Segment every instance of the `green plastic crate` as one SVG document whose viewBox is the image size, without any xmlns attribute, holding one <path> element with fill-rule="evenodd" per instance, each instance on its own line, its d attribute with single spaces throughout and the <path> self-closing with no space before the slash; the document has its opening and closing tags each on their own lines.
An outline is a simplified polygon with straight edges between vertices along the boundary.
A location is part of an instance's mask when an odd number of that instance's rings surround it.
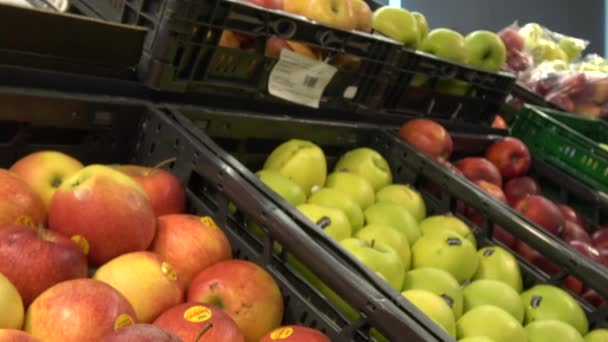
<svg viewBox="0 0 608 342">
<path fill-rule="evenodd" d="M 579 117 L 574 115 L 536 106 L 525 104 L 517 113 L 511 127 L 511 134 L 525 142 L 535 158 L 544 160 L 558 167 L 587 184 L 596 190 L 608 193 L 608 151 L 602 148 L 600 144 L 608 144 L 608 124 L 602 121 Z"/>
</svg>

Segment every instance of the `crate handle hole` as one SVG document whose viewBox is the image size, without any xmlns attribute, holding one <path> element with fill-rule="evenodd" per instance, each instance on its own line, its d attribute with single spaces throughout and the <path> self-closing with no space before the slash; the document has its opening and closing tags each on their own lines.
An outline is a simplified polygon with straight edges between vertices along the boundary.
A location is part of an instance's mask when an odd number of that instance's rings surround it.
<svg viewBox="0 0 608 342">
<path fill-rule="evenodd" d="M 276 35 L 282 38 L 292 38 L 296 31 L 296 25 L 292 20 L 284 19 L 279 19 L 271 24 L 271 26 L 274 31 Z"/>
</svg>

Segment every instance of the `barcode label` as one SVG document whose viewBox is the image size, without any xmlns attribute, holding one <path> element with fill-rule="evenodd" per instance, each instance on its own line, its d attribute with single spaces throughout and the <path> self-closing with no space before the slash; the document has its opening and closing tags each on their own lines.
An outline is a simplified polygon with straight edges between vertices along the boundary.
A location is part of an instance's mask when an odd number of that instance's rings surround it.
<svg viewBox="0 0 608 342">
<path fill-rule="evenodd" d="M 318 108 L 323 92 L 335 74 L 337 70 L 336 68 L 323 62 L 317 61 L 291 51 L 284 49 L 281 53 L 279 60 L 274 67 L 269 76 L 268 89 L 269 93 L 274 96 L 296 103 L 314 108 Z"/>
</svg>

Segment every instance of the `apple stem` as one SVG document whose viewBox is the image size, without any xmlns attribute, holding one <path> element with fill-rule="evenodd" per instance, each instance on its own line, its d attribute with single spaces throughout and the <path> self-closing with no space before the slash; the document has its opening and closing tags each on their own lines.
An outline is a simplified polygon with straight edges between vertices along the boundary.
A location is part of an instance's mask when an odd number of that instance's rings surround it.
<svg viewBox="0 0 608 342">
<path fill-rule="evenodd" d="M 372 239 L 371 242 L 371 247 L 374 248 L 375 244 L 375 239 Z"/>
<path fill-rule="evenodd" d="M 166 160 L 162 161 L 154 166 L 152 167 L 155 169 L 159 169 L 163 167 L 176 161 L 176 157 L 174 157 Z"/>
<path fill-rule="evenodd" d="M 194 342 L 198 342 L 201 337 L 202 339 L 202 337 L 207 331 L 213 327 L 213 324 L 209 322 L 208 322 L 197 335 L 194 341 Z"/>
</svg>

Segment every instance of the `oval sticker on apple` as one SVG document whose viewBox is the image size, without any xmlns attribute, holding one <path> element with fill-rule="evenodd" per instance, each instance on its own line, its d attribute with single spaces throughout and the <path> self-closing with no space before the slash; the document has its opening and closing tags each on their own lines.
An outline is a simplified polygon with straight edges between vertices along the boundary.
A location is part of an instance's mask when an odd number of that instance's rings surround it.
<svg viewBox="0 0 608 342">
<path fill-rule="evenodd" d="M 450 246 L 461 246 L 462 244 L 462 243 L 461 239 L 457 238 L 456 238 L 451 237 L 447 239 L 447 244 Z"/>
<path fill-rule="evenodd" d="M 185 311 L 183 316 L 185 320 L 190 322 L 197 323 L 203 322 L 208 320 L 212 317 L 212 313 L 210 309 L 204 306 L 200 305 L 196 305 L 191 307 Z"/>
<path fill-rule="evenodd" d="M 320 228 L 324 229 L 330 225 L 331 225 L 331 218 L 327 217 L 328 216 L 323 216 L 323 217 L 319 219 L 316 223 Z"/>
<path fill-rule="evenodd" d="M 455 301 L 449 295 L 445 294 L 441 294 L 440 296 L 448 305 L 451 309 L 453 306 Z"/>
<path fill-rule="evenodd" d="M 487 257 L 492 255 L 494 254 L 494 250 L 493 248 L 489 248 L 484 251 L 483 256 Z"/>
<path fill-rule="evenodd" d="M 271 340 L 282 340 L 287 338 L 293 334 L 293 328 L 289 327 L 283 327 L 277 329 L 273 331 L 270 335 Z"/>
<path fill-rule="evenodd" d="M 542 301 L 542 296 L 537 295 L 533 295 L 531 299 L 530 304 L 532 308 L 536 308 L 539 307 Z"/>
</svg>

